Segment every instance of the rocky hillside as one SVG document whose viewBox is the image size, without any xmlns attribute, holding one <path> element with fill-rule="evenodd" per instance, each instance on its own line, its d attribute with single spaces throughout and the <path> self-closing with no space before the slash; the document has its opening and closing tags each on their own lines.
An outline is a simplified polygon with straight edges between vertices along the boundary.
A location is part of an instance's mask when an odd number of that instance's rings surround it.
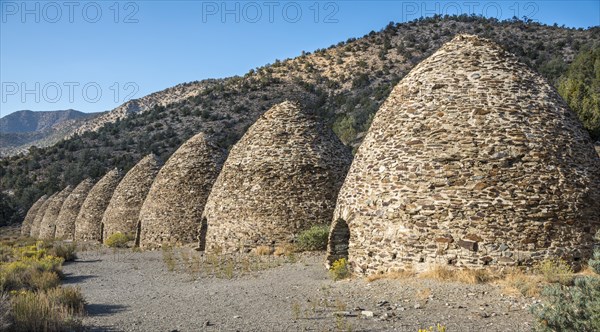
<svg viewBox="0 0 600 332">
<path fill-rule="evenodd" d="M 84 122 L 73 134 L 82 134 L 88 131 L 96 131 L 100 129 L 107 123 L 113 123 L 135 113 L 142 113 L 151 109 L 156 106 L 166 106 L 196 96 L 202 92 L 205 85 L 199 82 L 195 82 L 187 84 L 180 84 L 174 87 L 150 94 L 141 98 L 129 101 L 109 112 L 89 121 Z"/>
<path fill-rule="evenodd" d="M 75 185 L 88 176 L 98 178 L 115 166 L 127 170 L 148 153 L 154 153 L 164 160 L 182 143 L 196 133 L 204 131 L 224 147 L 230 147 L 260 115 L 272 106 L 287 99 L 301 101 L 303 108 L 312 110 L 332 127 L 343 142 L 355 148 L 359 145 L 375 113 L 394 85 L 418 63 L 458 33 L 476 34 L 495 41 L 514 54 L 556 86 L 574 58 L 585 49 L 600 45 L 600 28 L 596 27 L 588 30 L 569 29 L 516 20 L 504 21 L 468 16 L 453 17 L 437 17 L 399 24 L 391 23 L 378 32 L 374 31 L 358 39 L 353 38 L 314 52 L 306 52 L 293 59 L 282 60 L 250 71 L 246 75 L 217 80 L 208 80 L 183 84 L 128 103 L 89 125 L 77 135 L 45 149 L 33 149 L 29 155 L 0 160 L 0 189 L 9 194 L 16 210 L 23 212 L 42 194 L 55 192 L 68 184 Z"/>
<path fill-rule="evenodd" d="M 101 113 L 85 113 L 70 109 L 69 110 L 47 111 L 36 112 L 28 110 L 18 111 L 0 118 L 0 156 L 4 156 L 13 155 L 21 152 L 25 152 L 30 146 L 35 145 L 39 147 L 49 146 L 58 142 L 76 130 L 84 123 L 98 116 Z"/>
<path fill-rule="evenodd" d="M 47 111 L 35 112 L 28 110 L 24 110 L 15 112 L 0 118 L 0 132 L 7 133 L 16 133 L 40 131 L 46 130 L 51 128 L 54 126 L 69 120 L 81 119 L 88 117 L 88 114 L 70 109 L 69 110 Z"/>
</svg>

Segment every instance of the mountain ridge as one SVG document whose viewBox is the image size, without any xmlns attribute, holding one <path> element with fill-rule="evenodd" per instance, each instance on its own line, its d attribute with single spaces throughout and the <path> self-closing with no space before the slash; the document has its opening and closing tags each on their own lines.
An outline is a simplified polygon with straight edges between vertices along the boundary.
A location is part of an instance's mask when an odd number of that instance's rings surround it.
<svg viewBox="0 0 600 332">
<path fill-rule="evenodd" d="M 65 110 L 45 111 L 20 110 L 0 118 L 0 157 L 13 155 L 26 152 L 29 147 L 33 146 L 42 147 L 49 146 L 58 142 L 67 137 L 84 123 L 98 116 L 103 113 L 86 113 L 71 109 Z"/>
</svg>

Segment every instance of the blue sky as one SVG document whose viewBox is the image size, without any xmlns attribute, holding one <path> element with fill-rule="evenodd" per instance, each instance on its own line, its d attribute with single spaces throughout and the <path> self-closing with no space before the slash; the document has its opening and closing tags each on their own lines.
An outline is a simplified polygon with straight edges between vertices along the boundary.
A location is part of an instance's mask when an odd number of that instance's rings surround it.
<svg viewBox="0 0 600 332">
<path fill-rule="evenodd" d="M 502 19 L 527 16 L 542 23 L 584 28 L 600 25 L 600 1 L 306 1 L 121 1 L 76 1 L 60 2 L 0 0 L 0 77 L 2 97 L 0 105 L 0 117 L 24 108 L 39 111 L 71 108 L 87 112 L 110 110 L 131 98 L 137 98 L 183 82 L 245 74 L 250 69 L 300 54 L 303 50 L 312 51 L 383 28 L 390 21 L 401 22 L 435 14 L 475 13 Z"/>
</svg>

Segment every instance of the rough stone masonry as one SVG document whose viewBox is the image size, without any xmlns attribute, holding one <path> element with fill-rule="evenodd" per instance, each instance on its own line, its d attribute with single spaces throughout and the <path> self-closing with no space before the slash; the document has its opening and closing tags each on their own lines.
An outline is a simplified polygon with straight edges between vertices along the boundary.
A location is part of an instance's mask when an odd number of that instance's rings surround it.
<svg viewBox="0 0 600 332">
<path fill-rule="evenodd" d="M 137 163 L 124 177 L 120 182 L 114 192 L 102 219 L 103 229 L 103 237 L 104 241 L 114 234 L 119 233 L 126 234 L 133 238 L 136 236 L 138 228 L 139 213 L 148 192 L 160 168 L 161 163 L 154 154 L 150 154 Z"/>
<path fill-rule="evenodd" d="M 215 144 L 204 133 L 199 133 L 187 141 L 172 155 L 161 169 L 151 187 L 141 209 L 139 218 L 141 230 L 139 244 L 141 248 L 147 249 L 160 247 L 164 245 L 183 245 L 197 243 L 199 229 L 201 225 L 201 217 L 207 198 L 223 164 L 226 152 Z"/>
<path fill-rule="evenodd" d="M 206 229 L 205 243 L 201 229 L 200 248 L 205 247 L 208 252 L 225 252 L 248 251 L 258 246 L 271 246 L 291 242 L 296 234 L 317 224 L 327 224 L 331 219 L 337 195 L 352 159 L 351 152 L 339 140 L 331 130 L 317 120 L 316 116 L 302 110 L 297 103 L 284 102 L 273 107 L 259 118 L 232 149 L 210 193 L 203 215 L 203 224 Z"/>
<path fill-rule="evenodd" d="M 30 232 L 30 236 L 36 239 L 39 235 L 40 226 L 46 210 L 51 201 L 58 193 L 54 193 L 45 200 L 40 207 L 33 221 Z"/>
<path fill-rule="evenodd" d="M 41 207 L 47 199 L 47 195 L 43 195 L 34 203 L 28 211 L 21 226 L 21 235 L 26 236 L 30 236 L 32 226 L 37 215 Z"/>
<path fill-rule="evenodd" d="M 56 221 L 56 230 L 55 237 L 61 239 L 73 240 L 75 232 L 75 222 L 81 208 L 89 192 L 94 187 L 94 183 L 91 179 L 87 179 L 78 184 L 64 202 Z"/>
<path fill-rule="evenodd" d="M 72 186 L 68 186 L 54 196 L 48 205 L 40 224 L 38 237 L 41 239 L 54 239 L 56 227 L 56 222 L 61 209 L 64 202 L 73 190 Z"/>
<path fill-rule="evenodd" d="M 113 169 L 106 174 L 103 178 L 98 181 L 90 191 L 83 204 L 77 217 L 75 225 L 75 240 L 94 241 L 102 241 L 102 220 L 104 213 L 121 178 L 122 174 L 119 170 Z"/>
<path fill-rule="evenodd" d="M 329 262 L 347 256 L 355 271 L 363 274 L 401 269 L 410 265 L 418 270 L 434 264 L 474 267 L 489 265 L 529 265 L 549 257 L 560 257 L 576 265 L 589 257 L 600 221 L 600 160 L 587 133 L 575 115 L 557 93 L 543 78 L 492 42 L 473 36 L 459 35 L 417 66 L 397 85 L 376 115 L 366 138 L 360 147 L 339 195 L 330 235 Z"/>
</svg>

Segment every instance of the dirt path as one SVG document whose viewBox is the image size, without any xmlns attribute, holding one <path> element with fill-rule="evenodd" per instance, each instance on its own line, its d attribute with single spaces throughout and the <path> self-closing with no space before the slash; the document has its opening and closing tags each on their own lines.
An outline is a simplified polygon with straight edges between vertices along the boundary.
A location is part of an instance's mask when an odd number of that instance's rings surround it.
<svg viewBox="0 0 600 332">
<path fill-rule="evenodd" d="M 502 296 L 497 286 L 444 283 L 420 279 L 400 280 L 381 280 L 369 283 L 361 279 L 333 282 L 322 267 L 323 255 L 303 255 L 294 263 L 289 262 L 264 270 L 237 276 L 226 268 L 220 271 L 221 278 L 210 276 L 197 277 L 203 272 L 184 267 L 183 261 L 199 259 L 175 252 L 173 260 L 166 260 L 161 251 L 136 253 L 126 251 L 115 253 L 105 250 L 79 253 L 79 260 L 64 266 L 65 284 L 80 286 L 88 302 L 89 316 L 83 321 L 91 330 L 138 331 L 404 331 L 415 331 L 441 322 L 449 331 L 527 331 L 531 330 L 532 318 L 525 307 L 533 300 Z M 175 271 L 167 270 L 170 263 L 176 265 Z M 273 266 L 282 263 L 275 260 Z"/>
</svg>

